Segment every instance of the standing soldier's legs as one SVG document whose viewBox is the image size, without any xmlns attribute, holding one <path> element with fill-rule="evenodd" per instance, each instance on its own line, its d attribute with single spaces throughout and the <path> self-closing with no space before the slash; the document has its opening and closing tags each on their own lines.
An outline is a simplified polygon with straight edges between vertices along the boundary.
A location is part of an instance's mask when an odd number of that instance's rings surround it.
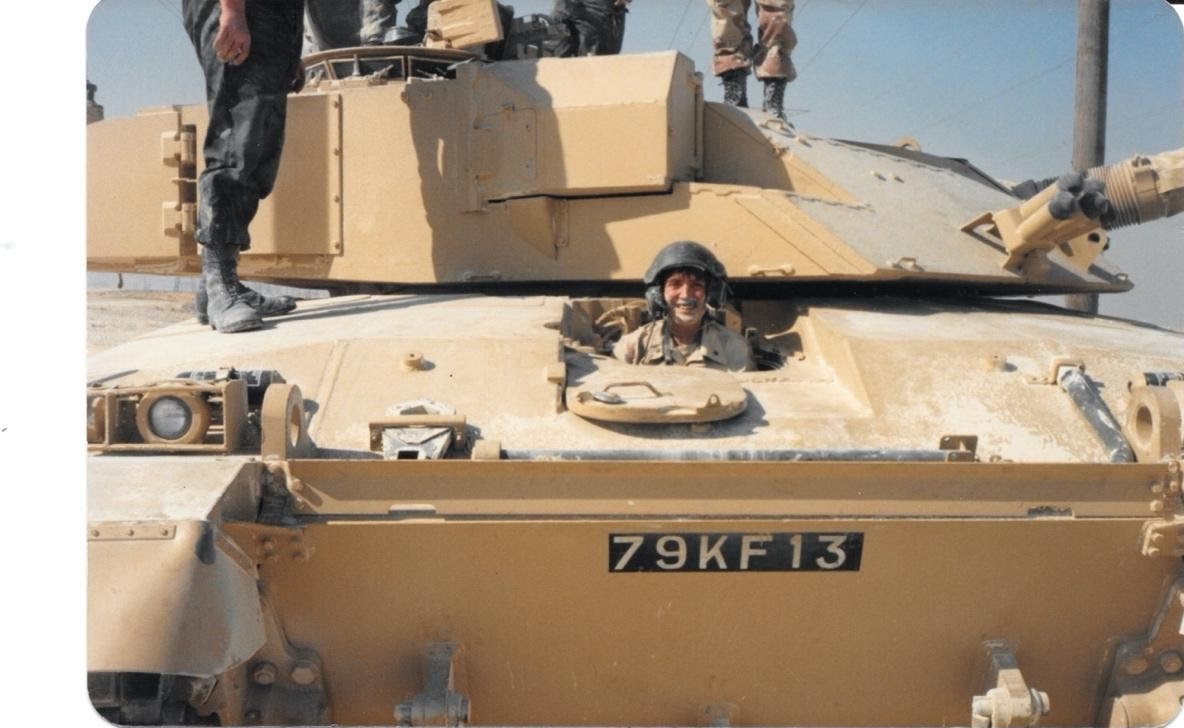
<svg viewBox="0 0 1184 728">
<path fill-rule="evenodd" d="M 754 54 L 753 62 L 757 79 L 780 78 L 790 82 L 796 78 L 796 72 L 789 55 L 798 42 L 792 28 L 792 19 L 794 7 L 794 0 L 757 0 L 756 9 L 759 41 Z"/>
<path fill-rule="evenodd" d="M 793 0 L 757 0 L 758 43 L 754 56 L 755 75 L 764 83 L 763 109 L 785 122 L 784 103 L 783 99 L 786 85 L 796 77 L 796 72 L 789 55 L 798 42 L 792 28 Z"/>
<path fill-rule="evenodd" d="M 274 184 L 283 143 L 287 95 L 298 66 L 303 22 L 303 2 L 256 0 L 246 5 L 247 22 L 251 35 L 251 50 L 246 60 L 236 67 L 219 61 L 213 49 L 213 39 L 218 32 L 220 12 L 218 0 L 184 0 L 183 9 L 186 28 L 201 63 L 206 81 L 209 121 L 203 149 L 205 167 L 198 182 L 199 201 L 196 240 L 203 245 L 202 266 L 208 318 L 219 331 L 242 331 L 260 326 L 259 313 L 251 304 L 277 303 L 277 299 L 264 299 L 240 284 L 237 277 L 237 255 L 250 246 L 248 227 L 255 214 L 259 200 L 269 194 Z M 295 303 L 288 297 L 278 299 L 279 308 L 291 310 Z"/>
<path fill-rule="evenodd" d="M 395 7 L 397 0 L 361 0 L 362 24 L 360 35 L 361 42 L 366 45 L 377 45 L 386 42 L 388 32 L 396 27 L 397 11 Z"/>
<path fill-rule="evenodd" d="M 608 26 L 605 32 L 604 47 L 601 54 L 606 55 L 614 55 L 619 54 L 622 48 L 628 6 L 628 2 L 616 2 L 611 11 Z"/>
<path fill-rule="evenodd" d="M 577 55 L 579 44 L 579 34 L 573 19 L 575 0 L 555 0 L 551 15 L 556 24 L 564 29 L 563 37 L 555 45 L 555 57 L 573 57 Z"/>
<path fill-rule="evenodd" d="M 612 54 L 613 42 L 613 24 L 616 11 L 614 0 L 557 0 L 552 14 L 556 21 L 566 27 L 567 37 L 557 45 L 556 55 L 562 57 Z"/>
<path fill-rule="evenodd" d="M 753 50 L 751 31 L 747 18 L 750 0 L 706 0 L 712 13 L 713 73 L 723 79 L 726 103 L 742 107 L 747 105 L 746 87 L 748 70 L 751 66 Z"/>
</svg>

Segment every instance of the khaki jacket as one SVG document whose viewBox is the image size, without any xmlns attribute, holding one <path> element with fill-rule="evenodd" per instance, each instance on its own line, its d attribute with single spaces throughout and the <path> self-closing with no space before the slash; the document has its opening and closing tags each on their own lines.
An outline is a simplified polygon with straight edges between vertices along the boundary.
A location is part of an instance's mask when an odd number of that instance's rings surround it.
<svg viewBox="0 0 1184 728">
<path fill-rule="evenodd" d="M 745 371 L 751 368 L 749 345 L 742 336 L 711 320 L 705 320 L 701 328 L 699 345 L 685 359 L 675 346 L 666 329 L 666 319 L 660 319 L 644 325 L 623 337 L 613 348 L 613 353 L 616 358 L 628 363 L 649 365 L 668 364 L 691 366 L 699 366 L 732 371 Z"/>
</svg>

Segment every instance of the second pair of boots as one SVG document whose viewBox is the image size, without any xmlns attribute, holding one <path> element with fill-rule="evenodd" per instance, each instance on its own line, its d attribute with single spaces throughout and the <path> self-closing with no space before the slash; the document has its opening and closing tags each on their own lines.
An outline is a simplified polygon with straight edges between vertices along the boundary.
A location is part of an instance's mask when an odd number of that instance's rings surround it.
<svg viewBox="0 0 1184 728">
<path fill-rule="evenodd" d="M 721 76 L 724 88 L 724 102 L 739 107 L 747 108 L 747 79 L 749 71 L 746 67 L 724 72 Z M 787 80 L 783 78 L 761 79 L 764 86 L 762 110 L 780 120 L 788 123 L 784 108 L 784 96 Z"/>
<path fill-rule="evenodd" d="M 293 311 L 296 305 L 295 299 L 289 296 L 264 296 L 242 284 L 237 277 L 238 248 L 229 246 L 203 246 L 201 276 L 195 296 L 195 306 L 199 323 L 210 325 L 219 332 L 232 333 L 257 329 L 262 325 L 261 316 L 279 315 Z"/>
</svg>

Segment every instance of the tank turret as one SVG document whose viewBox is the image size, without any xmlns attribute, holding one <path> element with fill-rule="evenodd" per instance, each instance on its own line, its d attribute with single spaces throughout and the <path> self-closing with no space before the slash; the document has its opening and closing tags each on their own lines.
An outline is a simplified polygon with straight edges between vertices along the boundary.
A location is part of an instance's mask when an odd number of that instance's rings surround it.
<svg viewBox="0 0 1184 728">
<path fill-rule="evenodd" d="M 387 47 L 327 51 L 307 58 L 309 82 L 289 103 L 292 120 L 276 190 L 262 205 L 239 272 L 257 280 L 354 285 L 513 284 L 541 289 L 590 281 L 636 281 L 659 249 L 672 239 L 697 239 L 713 249 L 738 283 L 757 285 L 819 281 L 894 282 L 1010 294 L 1121 291 L 1130 287 L 1124 276 L 1098 256 L 1105 241 L 1074 221 L 1056 222 L 1043 197 L 1020 204 L 1010 189 L 965 162 L 898 148 L 814 137 L 742 110 L 703 101 L 700 74 L 678 53 L 481 63 L 463 50 Z M 199 269 L 192 235 L 205 108 L 198 106 L 157 110 L 91 127 L 91 169 L 104 183 L 90 185 L 88 259 L 92 270 L 192 273 Z M 1179 159 L 1179 152 L 1094 171 L 1113 203 L 1113 224 L 1122 225 L 1179 211 L 1178 191 L 1158 202 L 1140 197 Z M 1018 262 L 1037 246 L 1042 263 L 1022 270 Z M 1025 217 L 1024 230 L 1012 233 L 1008 215 Z M 989 219 L 1002 228 L 993 232 L 976 229 Z M 614 139 L 615 154 L 602 153 L 605 138 Z M 1029 218 L 1028 209 L 1040 209 L 1045 222 Z M 629 79 L 606 87 L 602 78 Z"/>
</svg>

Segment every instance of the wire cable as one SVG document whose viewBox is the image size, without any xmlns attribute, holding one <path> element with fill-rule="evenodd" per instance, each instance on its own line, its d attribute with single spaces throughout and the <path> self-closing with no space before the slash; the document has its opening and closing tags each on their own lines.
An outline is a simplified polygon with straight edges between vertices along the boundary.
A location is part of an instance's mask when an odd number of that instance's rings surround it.
<svg viewBox="0 0 1184 728">
<path fill-rule="evenodd" d="M 692 37 L 690 43 L 690 47 L 693 47 L 706 24 L 706 22 L 713 14 L 711 9 L 707 7 L 705 15 L 701 19 L 699 24 L 696 29 L 695 33 Z"/>
<path fill-rule="evenodd" d="M 805 72 L 811 64 L 840 33 L 846 26 L 866 5 L 869 0 L 863 0 L 860 4 L 838 27 L 822 45 L 806 62 L 798 71 L 799 75 Z"/>
<path fill-rule="evenodd" d="M 157 0 L 157 2 L 160 6 L 179 20 L 183 22 L 183 17 L 179 9 L 164 0 Z"/>
<path fill-rule="evenodd" d="M 918 72 L 898 83 L 883 90 L 875 96 L 863 102 L 858 106 L 844 113 L 856 114 L 873 105 L 885 97 L 911 85 L 933 73 L 937 69 L 946 67 L 956 57 L 960 57 L 965 61 L 966 49 L 962 48 L 953 53 L 943 56 L 940 60 L 932 62 Z M 1110 33 L 1113 37 L 1143 26 L 1136 20 L 1124 22 L 1121 26 L 1112 29 Z M 1075 51 L 1072 56 L 1066 59 L 1059 65 L 1045 69 L 1045 72 L 1051 72 L 1076 59 Z M 995 96 L 991 96 L 974 103 L 963 109 L 963 111 Z M 1146 28 L 1158 27 L 1159 20 L 1146 25 Z M 1023 83 L 1009 87 L 1006 91 Z M 916 133 L 924 131 L 931 127 L 927 127 Z M 937 122 L 930 126 L 938 126 Z"/>
<path fill-rule="evenodd" d="M 1041 70 L 1022 79 L 988 96 L 982 97 L 959 108 L 955 111 L 923 127 L 916 132 L 917 137 L 925 132 L 945 124 L 964 115 L 973 108 L 1004 95 L 1041 77 L 1060 69 L 1076 60 L 1075 56 L 1064 60 L 1058 64 Z"/>
<path fill-rule="evenodd" d="M 688 12 L 692 0 L 687 0 L 687 1 L 672 34 L 671 38 L 667 46 L 668 50 L 673 48 L 674 42 L 677 37 Z"/>
</svg>

